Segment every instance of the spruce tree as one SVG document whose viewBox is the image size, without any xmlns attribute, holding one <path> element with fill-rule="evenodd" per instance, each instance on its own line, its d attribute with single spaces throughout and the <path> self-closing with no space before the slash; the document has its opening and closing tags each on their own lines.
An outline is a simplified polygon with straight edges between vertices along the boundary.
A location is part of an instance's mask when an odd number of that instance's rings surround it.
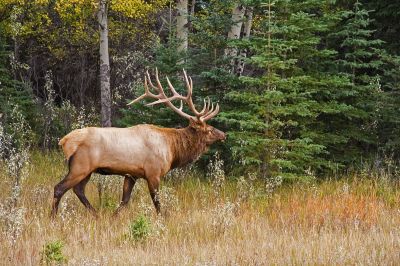
<svg viewBox="0 0 400 266">
<path fill-rule="evenodd" d="M 36 107 L 33 101 L 33 96 L 29 86 L 28 85 L 14 79 L 11 71 L 8 67 L 10 66 L 9 59 L 10 61 L 10 53 L 6 44 L 0 33 L 0 113 L 3 114 L 3 118 L 7 123 L 7 118 L 17 104 L 19 109 L 32 125 L 34 121 L 36 112 L 35 114 Z"/>
<path fill-rule="evenodd" d="M 351 82 L 350 86 L 345 87 L 344 94 L 342 100 L 354 108 L 350 115 L 338 120 L 339 126 L 342 130 L 342 135 L 348 139 L 344 146 L 336 146 L 337 152 L 341 152 L 346 151 L 346 156 L 342 156 L 341 160 L 346 163 L 352 162 L 356 163 L 360 161 L 364 154 L 373 154 L 377 147 L 378 102 L 382 96 L 380 88 L 380 74 L 384 64 L 382 57 L 386 52 L 381 49 L 382 41 L 373 37 L 374 30 L 369 28 L 372 21 L 369 17 L 370 11 L 365 10 L 360 2 L 356 1 L 352 10 L 342 12 L 342 19 L 343 26 L 335 33 L 331 35 L 334 39 L 334 43 L 340 43 L 339 53 L 337 63 L 339 73 L 348 77 Z"/>
<path fill-rule="evenodd" d="M 319 123 L 319 116 L 324 113 L 336 113 L 342 109 L 346 109 L 340 103 L 333 101 L 325 88 L 340 87 L 347 80 L 324 72 L 324 62 L 335 54 L 334 51 L 319 47 L 321 43 L 321 36 L 325 35 L 334 16 L 329 18 L 317 14 L 323 8 L 324 3 L 312 1 L 276 1 L 273 6 L 271 2 L 264 6 L 265 16 L 252 39 L 252 56 L 250 61 L 260 75 L 253 77 L 242 77 L 242 87 L 227 95 L 227 100 L 233 108 L 229 111 L 224 113 L 222 120 L 234 127 L 235 131 L 231 135 L 233 157 L 238 159 L 246 170 L 252 167 L 254 171 L 260 171 L 263 176 L 275 176 L 279 175 L 288 178 L 300 178 L 310 176 L 315 171 L 328 167 L 330 162 L 321 155 L 327 152 L 322 140 L 328 137 L 326 132 L 313 130 Z"/>
</svg>

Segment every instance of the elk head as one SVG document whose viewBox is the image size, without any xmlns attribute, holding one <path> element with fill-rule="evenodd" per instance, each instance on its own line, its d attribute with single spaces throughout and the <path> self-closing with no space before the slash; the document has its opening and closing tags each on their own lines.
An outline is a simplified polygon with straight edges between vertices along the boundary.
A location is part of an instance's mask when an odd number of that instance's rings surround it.
<svg viewBox="0 0 400 266">
<path fill-rule="evenodd" d="M 172 94 L 169 98 L 165 93 L 158 76 L 158 71 L 156 67 L 156 86 L 152 83 L 149 72 L 146 71 L 144 86 L 145 88 L 145 93 L 136 99 L 130 102 L 128 105 L 135 103 L 147 97 L 154 99 L 156 99 L 156 101 L 146 104 L 147 106 L 151 106 L 162 103 L 166 105 L 181 116 L 189 120 L 189 128 L 191 129 L 204 140 L 207 146 L 208 146 L 219 140 L 224 141 L 226 137 L 225 133 L 211 126 L 206 124 L 206 122 L 217 115 L 219 111 L 219 104 L 214 105 L 209 98 L 205 99 L 202 110 L 198 111 L 195 106 L 192 99 L 193 87 L 193 82 L 190 76 L 188 77 L 185 70 L 183 70 L 187 91 L 187 95 L 183 96 L 177 92 L 171 83 L 168 77 L 166 77 L 167 83 Z M 183 112 L 183 103 L 186 103 L 193 115 Z M 176 107 L 172 102 L 178 100 L 180 101 L 180 108 Z M 153 89 L 157 91 L 157 94 L 151 93 L 149 86 Z"/>
</svg>

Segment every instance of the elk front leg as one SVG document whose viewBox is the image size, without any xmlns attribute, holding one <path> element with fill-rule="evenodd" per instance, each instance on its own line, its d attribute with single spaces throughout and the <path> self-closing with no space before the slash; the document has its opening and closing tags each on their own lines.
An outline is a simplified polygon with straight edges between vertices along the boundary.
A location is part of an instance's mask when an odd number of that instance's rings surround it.
<svg viewBox="0 0 400 266">
<path fill-rule="evenodd" d="M 121 201 L 119 206 L 114 213 L 114 215 L 117 215 L 128 203 L 130 199 L 132 191 L 136 182 L 137 178 L 129 175 L 125 175 L 125 177 L 123 187 L 123 193 Z"/>
<path fill-rule="evenodd" d="M 158 177 L 154 177 L 152 178 L 147 178 L 147 181 L 150 194 L 154 205 L 156 209 L 157 214 L 160 214 L 160 210 L 159 193 L 159 188 L 160 178 Z"/>
</svg>

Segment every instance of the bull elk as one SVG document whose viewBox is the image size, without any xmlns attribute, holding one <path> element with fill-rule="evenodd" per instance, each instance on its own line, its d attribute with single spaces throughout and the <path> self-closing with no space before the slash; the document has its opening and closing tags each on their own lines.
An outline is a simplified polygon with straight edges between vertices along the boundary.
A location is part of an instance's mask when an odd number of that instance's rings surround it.
<svg viewBox="0 0 400 266">
<path fill-rule="evenodd" d="M 225 133 L 205 123 L 219 113 L 219 105 L 211 104 L 209 99 L 204 101 L 204 105 L 201 111 L 197 110 L 192 99 L 193 81 L 183 70 L 187 91 L 187 96 L 179 95 L 167 77 L 166 81 L 173 96 L 167 97 L 160 82 L 156 71 L 156 86 L 152 83 L 149 73 L 146 72 L 144 85 L 145 93 L 128 104 L 133 104 L 147 97 L 156 100 L 146 105 L 165 104 L 179 115 L 189 120 L 189 125 L 185 128 L 180 129 L 170 128 L 163 128 L 146 124 L 138 125 L 127 128 L 103 128 L 91 127 L 75 130 L 63 137 L 59 142 L 68 161 L 69 171 L 65 178 L 54 187 L 54 197 L 52 205 L 52 217 L 54 218 L 57 213 L 59 203 L 63 195 L 71 188 L 85 207 L 96 216 L 96 212 L 85 195 L 85 187 L 89 180 L 92 173 L 98 173 L 104 175 L 116 174 L 124 176 L 123 192 L 122 199 L 116 213 L 127 205 L 137 178 L 144 178 L 147 182 L 149 191 L 157 213 L 160 213 L 160 204 L 157 195 L 161 177 L 174 168 L 183 166 L 192 162 L 205 153 L 210 145 L 219 140 L 225 140 Z M 188 105 L 192 115 L 183 112 L 183 102 Z M 176 100 L 180 100 L 180 108 L 176 107 L 172 102 Z M 158 93 L 154 94 L 149 88 L 149 85 Z"/>
</svg>

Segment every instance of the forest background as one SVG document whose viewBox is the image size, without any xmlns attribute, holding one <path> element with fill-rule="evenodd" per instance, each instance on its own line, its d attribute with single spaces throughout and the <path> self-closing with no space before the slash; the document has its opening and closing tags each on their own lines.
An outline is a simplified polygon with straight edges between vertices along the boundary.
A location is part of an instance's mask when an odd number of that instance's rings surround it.
<svg viewBox="0 0 400 266">
<path fill-rule="evenodd" d="M 82 127 L 108 125 L 123 127 L 144 123 L 173 127 L 186 126 L 187 122 L 166 108 L 158 107 L 151 108 L 138 104 L 128 107 L 126 103 L 142 94 L 145 70 L 159 70 L 163 83 L 168 75 L 179 92 L 186 92 L 182 80 L 182 68 L 186 69 L 194 81 L 194 96 L 199 104 L 206 96 L 219 103 L 222 111 L 211 123 L 228 133 L 228 141 L 213 148 L 220 150 L 225 171 L 233 176 L 251 172 L 262 178 L 281 178 L 285 180 L 319 178 L 362 169 L 396 168 L 399 157 L 400 139 L 400 56 L 399 33 L 400 3 L 396 1 L 319 1 L 315 0 L 293 1 L 286 0 L 266 1 L 247 0 L 241 1 L 228 0 L 220 1 L 114 0 L 106 1 L 84 0 L 2 0 L 0 4 L 0 106 L 3 143 L 7 134 L 13 136 L 10 146 L 22 149 L 40 149 L 44 151 L 56 149 L 58 140 L 71 130 Z M 103 60 L 104 52 L 100 40 L 106 36 L 108 44 L 109 64 Z M 198 167 L 206 167 L 209 156 L 204 156 Z"/>
<path fill-rule="evenodd" d="M 400 260 L 400 170 L 399 166 L 400 130 L 400 1 L 378 0 L 176 0 L 0 0 L 0 260 L 2 265 L 297 265 L 397 265 Z M 221 112 L 209 123 L 227 133 L 227 141 L 216 145 L 194 165 L 172 171 L 164 178 L 159 192 L 162 215 L 156 215 L 144 180 L 138 180 L 129 207 L 118 216 L 112 216 L 120 201 L 123 177 L 93 175 L 86 188 L 86 196 L 98 211 L 99 219 L 94 219 L 70 190 L 62 199 L 56 220 L 49 219 L 54 187 L 67 172 L 67 164 L 57 144 L 59 139 L 72 130 L 88 126 L 111 126 L 126 127 L 142 123 L 149 123 L 167 127 L 185 127 L 189 123 L 164 106 L 147 107 L 144 102 L 126 106 L 130 101 L 143 93 L 144 74 L 148 69 L 153 78 L 157 67 L 163 85 L 167 75 L 178 91 L 184 95 L 183 67 L 194 80 L 194 101 L 200 105 L 207 96 L 219 103 Z"/>
</svg>

